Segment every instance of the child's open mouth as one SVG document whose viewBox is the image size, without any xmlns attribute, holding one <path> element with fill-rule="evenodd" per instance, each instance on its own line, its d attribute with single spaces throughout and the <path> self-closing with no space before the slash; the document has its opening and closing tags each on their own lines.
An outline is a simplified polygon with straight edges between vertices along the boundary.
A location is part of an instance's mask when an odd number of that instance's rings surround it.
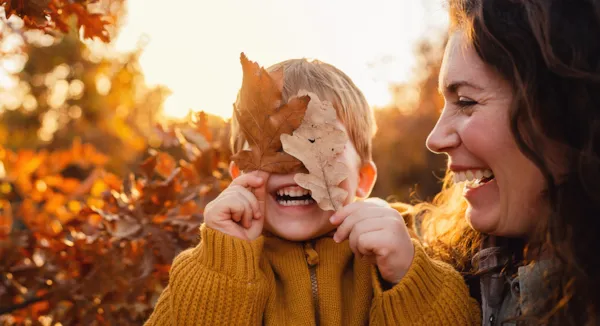
<svg viewBox="0 0 600 326">
<path fill-rule="evenodd" d="M 276 200 L 280 205 L 285 206 L 307 206 L 316 202 L 312 199 L 310 191 L 302 188 L 298 186 L 286 186 L 278 190 L 273 194 Z"/>
</svg>

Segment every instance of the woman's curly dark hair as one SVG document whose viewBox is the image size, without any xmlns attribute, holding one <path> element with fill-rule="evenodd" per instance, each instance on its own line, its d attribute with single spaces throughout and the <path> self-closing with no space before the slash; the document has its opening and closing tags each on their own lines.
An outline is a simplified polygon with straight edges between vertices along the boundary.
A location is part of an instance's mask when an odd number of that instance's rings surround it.
<svg viewBox="0 0 600 326">
<path fill-rule="evenodd" d="M 458 30 L 466 33 L 482 60 L 495 69 L 512 85 L 516 100 L 510 111 L 510 125 L 513 136 L 521 152 L 539 168 L 548 184 L 546 194 L 552 213 L 546 218 L 538 235 L 528 241 L 528 248 L 545 246 L 560 261 L 559 282 L 551 284 L 555 295 L 545 307 L 543 315 L 536 316 L 541 322 L 560 325 L 571 324 L 596 324 L 600 315 L 600 229 L 600 0 L 450 0 L 451 32 Z M 437 256 L 451 262 L 460 268 L 468 268 L 471 255 L 476 251 L 482 235 L 470 229 L 464 220 L 464 201 L 447 176 L 444 189 L 434 201 L 434 205 L 423 204 L 419 208 L 424 212 L 423 233 Z M 555 167 L 560 164 L 558 176 Z"/>
</svg>

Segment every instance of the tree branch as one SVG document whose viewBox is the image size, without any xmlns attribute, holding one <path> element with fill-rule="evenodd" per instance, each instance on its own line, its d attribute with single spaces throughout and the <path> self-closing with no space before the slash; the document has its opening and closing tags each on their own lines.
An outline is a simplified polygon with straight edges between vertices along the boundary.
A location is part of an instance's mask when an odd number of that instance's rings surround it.
<svg viewBox="0 0 600 326">
<path fill-rule="evenodd" d="M 21 303 L 9 306 L 0 306 L 0 315 L 5 314 L 11 313 L 17 310 L 19 310 L 27 307 L 35 303 L 46 300 L 51 296 L 52 292 L 49 292 L 39 297 L 35 297 L 28 299 Z"/>
</svg>

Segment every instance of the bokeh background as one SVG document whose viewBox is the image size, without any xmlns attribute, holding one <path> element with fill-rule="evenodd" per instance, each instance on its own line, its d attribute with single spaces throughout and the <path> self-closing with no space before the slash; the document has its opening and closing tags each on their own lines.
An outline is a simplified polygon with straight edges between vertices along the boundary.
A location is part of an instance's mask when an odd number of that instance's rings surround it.
<svg viewBox="0 0 600 326">
<path fill-rule="evenodd" d="M 436 121 L 443 103 L 437 90 L 437 77 L 446 38 L 446 9 L 441 1 L 378 0 L 368 1 L 267 0 L 179 1 L 139 0 L 0 0 L 0 213 L 0 325 L 141 325 L 151 312 L 152 307 L 167 282 L 169 266 L 176 253 L 197 243 L 203 207 L 230 182 L 227 174 L 229 125 L 233 101 L 241 84 L 240 51 L 265 67 L 288 58 L 314 58 L 333 64 L 347 73 L 364 93 L 375 112 L 379 130 L 374 141 L 374 158 L 380 175 L 372 196 L 408 202 L 430 199 L 438 191 L 445 168 L 445 158 L 426 151 L 425 140 Z"/>
</svg>

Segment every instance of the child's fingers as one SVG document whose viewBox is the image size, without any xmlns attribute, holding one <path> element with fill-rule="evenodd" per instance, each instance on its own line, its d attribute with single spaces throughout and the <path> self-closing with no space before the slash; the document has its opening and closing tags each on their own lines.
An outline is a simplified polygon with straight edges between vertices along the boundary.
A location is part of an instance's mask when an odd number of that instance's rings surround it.
<svg viewBox="0 0 600 326">
<path fill-rule="evenodd" d="M 367 219 L 364 219 L 355 224 L 349 236 L 349 245 L 354 253 L 359 253 L 358 244 L 358 240 L 361 235 L 367 233 L 386 229 L 391 223 L 385 218 L 371 218 Z"/>
<path fill-rule="evenodd" d="M 259 209 L 260 215 L 255 215 L 255 218 L 259 219 L 265 214 L 265 210 L 267 194 L 266 187 L 267 182 L 270 176 L 270 174 L 266 172 L 258 170 L 253 172 L 253 174 L 260 178 L 264 180 L 261 186 L 253 188 L 252 192 L 257 201 Z"/>
<path fill-rule="evenodd" d="M 254 173 L 250 173 L 252 174 L 245 174 L 241 175 L 233 180 L 230 185 L 230 187 L 233 186 L 241 186 L 245 188 L 255 188 L 259 187 L 263 184 L 265 180 L 263 176 L 258 175 Z"/>
<path fill-rule="evenodd" d="M 244 203 L 244 212 L 242 218 L 241 225 L 245 228 L 247 229 L 251 227 L 251 222 L 254 214 L 253 213 L 253 209 L 251 204 L 246 197 L 241 194 L 239 194 L 240 198 L 239 200 Z"/>
<path fill-rule="evenodd" d="M 335 225 L 339 225 L 339 224 L 343 223 L 346 218 L 362 208 L 371 207 L 382 207 L 372 202 L 355 202 L 343 207 L 332 215 L 330 218 L 330 222 Z"/>
<path fill-rule="evenodd" d="M 334 239 L 336 242 L 340 242 L 346 239 L 349 235 L 353 228 L 355 224 L 364 219 L 378 217 L 387 215 L 387 209 L 381 207 L 376 205 L 374 206 L 369 205 L 367 206 L 361 206 L 365 210 L 361 209 L 353 210 L 349 216 L 346 216 L 341 224 L 334 235 Z"/>
<path fill-rule="evenodd" d="M 251 191 L 238 185 L 235 186 L 229 188 L 232 188 L 232 190 L 241 195 L 249 202 L 251 208 L 252 216 L 256 219 L 260 218 L 262 215 L 257 198 L 256 197 Z"/>
<path fill-rule="evenodd" d="M 364 256 L 368 256 L 374 258 L 377 256 L 377 251 L 384 247 L 386 242 L 388 241 L 387 237 L 383 236 L 383 230 L 377 230 L 376 231 L 372 231 L 361 234 L 357 239 L 357 252 Z"/>
<path fill-rule="evenodd" d="M 243 203 L 239 202 L 238 202 L 234 205 L 230 205 L 229 208 L 229 212 L 228 212 L 231 217 L 231 220 L 237 223 L 239 223 L 242 221 L 243 215 L 245 211 L 243 207 Z"/>
<path fill-rule="evenodd" d="M 222 207 L 221 211 L 225 214 L 223 217 L 225 220 L 230 219 L 238 223 L 243 222 L 243 218 L 246 212 L 252 213 L 252 209 L 251 206 L 243 195 L 239 192 L 228 192 L 230 193 L 223 194 L 220 200 L 219 206 Z M 231 218 L 226 218 L 228 214 Z"/>
</svg>

